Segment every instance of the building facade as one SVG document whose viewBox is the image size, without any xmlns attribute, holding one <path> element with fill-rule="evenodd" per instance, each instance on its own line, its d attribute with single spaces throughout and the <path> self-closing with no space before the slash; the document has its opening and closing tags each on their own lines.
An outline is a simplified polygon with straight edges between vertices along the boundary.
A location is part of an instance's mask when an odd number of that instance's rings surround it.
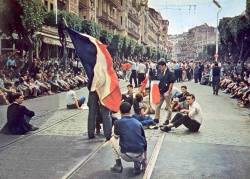
<svg viewBox="0 0 250 179">
<path fill-rule="evenodd" d="M 189 31 L 178 35 L 169 36 L 170 41 L 173 43 L 172 57 L 176 60 L 192 60 L 198 58 L 199 54 L 204 52 L 205 47 L 210 44 L 215 44 L 216 42 L 216 28 L 211 26 L 208 26 L 206 23 L 199 26 L 197 26 L 188 30 Z"/>
<path fill-rule="evenodd" d="M 64 10 L 80 17 L 81 19 L 95 22 L 99 25 L 102 30 L 105 30 L 113 34 L 119 34 L 133 40 L 138 43 L 143 45 L 152 47 L 156 50 L 168 52 L 171 49 L 169 43 L 167 34 L 169 22 L 162 18 L 161 14 L 154 9 L 148 7 L 148 0 L 41 0 L 48 11 Z M 57 29 L 50 27 L 44 26 L 41 32 L 37 33 L 41 35 L 42 43 L 49 45 L 48 50 L 53 49 L 58 49 L 56 50 L 51 50 L 54 52 L 47 52 L 46 56 L 54 57 L 58 56 L 60 44 Z M 72 44 L 69 42 L 69 49 L 73 48 Z"/>
</svg>

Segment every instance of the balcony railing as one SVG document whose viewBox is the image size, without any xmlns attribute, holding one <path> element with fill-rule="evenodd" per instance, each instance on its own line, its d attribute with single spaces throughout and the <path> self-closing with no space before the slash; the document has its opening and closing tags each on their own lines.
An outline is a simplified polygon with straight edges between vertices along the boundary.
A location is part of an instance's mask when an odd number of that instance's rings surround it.
<svg viewBox="0 0 250 179">
<path fill-rule="evenodd" d="M 106 0 L 111 3 L 120 11 L 122 11 L 122 5 L 120 4 L 120 0 Z"/>
<path fill-rule="evenodd" d="M 119 30 L 122 30 L 122 28 L 118 21 L 107 13 L 107 12 L 102 11 L 102 14 L 97 17 L 104 22 L 108 23 L 110 25 Z"/>
<path fill-rule="evenodd" d="M 139 15 L 138 14 L 135 10 L 129 9 L 128 14 L 128 16 L 135 24 L 139 25 L 140 23 Z"/>
<path fill-rule="evenodd" d="M 129 27 L 128 30 L 128 34 L 134 37 L 138 40 L 140 38 L 140 34 L 133 29 L 134 28 Z"/>
</svg>

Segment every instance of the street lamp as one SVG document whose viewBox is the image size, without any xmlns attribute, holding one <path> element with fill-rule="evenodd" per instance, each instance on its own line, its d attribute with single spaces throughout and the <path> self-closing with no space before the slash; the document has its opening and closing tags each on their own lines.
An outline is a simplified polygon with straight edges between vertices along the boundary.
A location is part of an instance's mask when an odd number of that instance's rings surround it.
<svg viewBox="0 0 250 179">
<path fill-rule="evenodd" d="M 217 16 L 217 21 L 216 36 L 216 50 L 215 57 L 214 55 L 216 62 L 218 59 L 218 41 L 219 37 L 218 39 L 219 33 L 218 27 L 219 23 L 219 13 L 221 12 L 222 8 L 220 4 L 217 2 L 219 1 L 213 0 L 213 3 L 218 7 Z"/>
</svg>

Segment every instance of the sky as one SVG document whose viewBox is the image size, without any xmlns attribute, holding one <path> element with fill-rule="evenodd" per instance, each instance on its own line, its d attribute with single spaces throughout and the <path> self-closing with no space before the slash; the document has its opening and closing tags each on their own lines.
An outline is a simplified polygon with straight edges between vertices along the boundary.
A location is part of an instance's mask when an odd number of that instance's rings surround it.
<svg viewBox="0 0 250 179">
<path fill-rule="evenodd" d="M 213 0 L 149 0 L 148 2 L 149 6 L 160 12 L 163 18 L 169 20 L 169 34 L 173 35 L 174 34 L 179 34 L 185 32 L 187 32 L 190 28 L 206 23 L 210 25 L 215 27 L 217 23 L 217 14 L 218 8 L 213 2 Z M 222 7 L 222 9 L 219 15 L 219 19 L 226 17 L 231 17 L 239 15 L 245 11 L 246 4 L 246 0 L 217 0 Z"/>
</svg>

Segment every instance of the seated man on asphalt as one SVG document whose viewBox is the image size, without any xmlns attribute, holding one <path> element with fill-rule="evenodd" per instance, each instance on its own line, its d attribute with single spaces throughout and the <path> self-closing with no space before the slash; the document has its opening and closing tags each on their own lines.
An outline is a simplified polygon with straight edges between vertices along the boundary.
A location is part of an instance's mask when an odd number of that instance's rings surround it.
<svg viewBox="0 0 250 179">
<path fill-rule="evenodd" d="M 161 126 L 160 129 L 165 132 L 169 132 L 173 126 L 174 127 L 176 128 L 183 124 L 186 127 L 192 132 L 198 132 L 199 129 L 202 122 L 202 113 L 200 105 L 195 101 L 195 96 L 192 94 L 190 94 L 186 96 L 186 100 L 189 106 L 189 109 L 183 109 L 182 108 L 181 113 L 177 113 L 174 117 L 170 122 L 169 124 Z"/>
<path fill-rule="evenodd" d="M 133 104 L 133 85 L 129 84 L 127 86 L 128 91 L 126 92 L 128 93 L 122 94 L 122 100 L 127 102 L 131 104 L 132 106 Z"/>
<path fill-rule="evenodd" d="M 23 95 L 20 93 L 14 93 L 12 97 L 14 102 L 9 106 L 8 105 L 7 114 L 7 122 L 3 128 L 2 131 L 3 133 L 8 134 L 21 135 L 26 133 L 30 131 L 34 131 L 38 129 L 38 128 L 33 126 L 30 124 L 29 123 L 31 119 L 35 114 L 33 111 L 31 111 L 25 107 L 26 106 L 21 105 L 24 99 Z"/>
<path fill-rule="evenodd" d="M 83 96 L 78 99 L 76 95 L 75 91 L 71 90 L 67 92 L 66 95 L 67 109 L 83 109 L 80 107 L 84 104 L 85 100 L 85 96 L 84 98 Z"/>
<path fill-rule="evenodd" d="M 137 120 L 134 118 L 130 116 L 131 105 L 127 102 L 123 102 L 120 107 L 120 110 L 122 117 L 120 120 L 115 121 L 114 126 L 114 135 L 111 139 L 110 141 L 116 161 L 116 163 L 111 169 L 111 171 L 117 173 L 121 173 L 123 169 L 121 161 L 121 158 L 128 162 L 134 162 L 134 174 L 136 175 L 141 173 L 141 170 L 145 170 L 146 164 L 147 143 L 145 135 L 142 124 Z"/>
</svg>

